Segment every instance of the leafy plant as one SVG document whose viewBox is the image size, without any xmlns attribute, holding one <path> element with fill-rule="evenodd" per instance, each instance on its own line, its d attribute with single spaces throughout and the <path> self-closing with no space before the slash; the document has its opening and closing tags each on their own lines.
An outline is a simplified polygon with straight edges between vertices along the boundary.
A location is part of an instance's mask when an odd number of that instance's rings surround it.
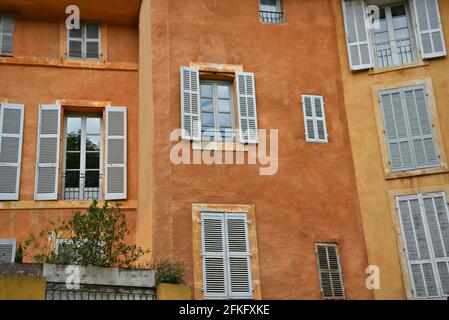
<svg viewBox="0 0 449 320">
<path fill-rule="evenodd" d="M 21 264 L 23 261 L 23 246 L 19 243 L 16 253 L 15 257 L 14 262 L 17 263 Z"/>
<path fill-rule="evenodd" d="M 183 281 L 184 270 L 183 265 L 179 262 L 174 261 L 170 259 L 160 259 L 153 261 L 150 265 L 150 269 L 155 270 L 156 285 L 159 285 L 160 283 L 177 284 L 181 284 Z"/>
<path fill-rule="evenodd" d="M 102 207 L 98 207 L 98 202 L 94 201 L 86 212 L 78 212 L 67 222 L 62 222 L 57 228 L 55 223 L 51 223 L 53 229 L 41 231 L 38 238 L 31 233 L 29 238 L 25 243 L 25 253 L 38 263 L 46 263 L 68 265 L 91 265 L 101 267 L 135 268 L 138 260 L 150 251 L 134 245 L 125 244 L 125 237 L 130 234 L 126 221 L 126 217 L 119 204 L 111 207 L 107 201 Z M 58 239 L 64 239 L 55 251 Z"/>
</svg>

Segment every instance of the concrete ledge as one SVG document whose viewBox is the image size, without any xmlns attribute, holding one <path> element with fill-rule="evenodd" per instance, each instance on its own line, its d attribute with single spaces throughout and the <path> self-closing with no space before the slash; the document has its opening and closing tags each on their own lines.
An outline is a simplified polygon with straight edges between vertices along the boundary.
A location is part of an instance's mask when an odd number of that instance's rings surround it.
<svg viewBox="0 0 449 320">
<path fill-rule="evenodd" d="M 38 277 L 43 276 L 43 265 L 41 264 L 29 264 L 9 263 L 0 263 L 0 275 L 13 275 L 32 276 L 36 276 Z"/>
<path fill-rule="evenodd" d="M 189 286 L 178 284 L 163 284 L 165 283 L 157 285 L 156 298 L 158 300 L 192 300 L 192 290 Z"/>
</svg>

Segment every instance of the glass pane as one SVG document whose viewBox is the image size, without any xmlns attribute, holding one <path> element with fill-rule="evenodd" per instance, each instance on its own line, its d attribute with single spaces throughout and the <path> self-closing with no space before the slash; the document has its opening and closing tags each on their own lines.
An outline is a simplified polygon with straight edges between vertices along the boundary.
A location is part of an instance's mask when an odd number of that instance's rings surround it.
<svg viewBox="0 0 449 320">
<path fill-rule="evenodd" d="M 230 97 L 229 86 L 218 85 L 218 98 L 222 98 L 229 99 Z"/>
<path fill-rule="evenodd" d="M 82 29 L 80 28 L 78 29 L 71 29 L 69 32 L 69 37 L 74 38 L 81 38 L 82 36 Z"/>
<path fill-rule="evenodd" d="M 261 11 L 266 11 L 277 12 L 277 0 L 261 0 L 261 6 L 260 4 Z"/>
<path fill-rule="evenodd" d="M 99 39 L 99 32 L 100 28 L 98 24 L 87 24 L 86 27 L 86 38 L 89 39 Z"/>
<path fill-rule="evenodd" d="M 100 175 L 99 171 L 87 171 L 86 174 L 85 183 L 85 187 L 90 188 L 99 188 L 100 184 Z"/>
<path fill-rule="evenodd" d="M 211 98 L 213 97 L 212 90 L 212 85 L 201 85 L 201 97 L 207 98 Z"/>
<path fill-rule="evenodd" d="M 219 112 L 226 113 L 230 113 L 231 111 L 230 104 L 230 100 L 219 100 Z"/>
<path fill-rule="evenodd" d="M 65 188 L 79 188 L 79 179 L 80 175 L 79 171 L 67 171 L 65 175 Z"/>
<path fill-rule="evenodd" d="M 401 16 L 405 16 L 406 14 L 406 10 L 404 5 L 399 5 L 391 7 L 391 12 L 393 17 Z"/>
<path fill-rule="evenodd" d="M 81 135 L 75 134 L 70 134 L 68 135 L 67 136 L 67 143 L 66 150 L 69 151 L 80 151 L 81 141 Z"/>
<path fill-rule="evenodd" d="M 89 151 L 100 151 L 100 147 L 101 141 L 100 136 L 93 136 L 91 135 L 86 137 L 86 150 Z"/>
<path fill-rule="evenodd" d="M 66 129 L 67 134 L 80 134 L 81 132 L 81 118 L 75 118 L 69 117 L 71 118 L 67 118 L 67 131 Z"/>
<path fill-rule="evenodd" d="M 99 169 L 100 167 L 100 155 L 98 152 L 94 152 L 92 153 L 86 153 L 86 169 Z"/>
<path fill-rule="evenodd" d="M 201 100 L 202 110 L 204 112 L 213 112 L 213 100 L 211 99 L 203 99 Z"/>
<path fill-rule="evenodd" d="M 219 117 L 219 124 L 220 128 L 230 128 L 232 127 L 231 116 L 230 114 L 220 114 Z"/>
<path fill-rule="evenodd" d="M 101 132 L 101 119 L 99 118 L 87 118 L 86 121 L 86 133 L 89 134 L 100 134 Z"/>
<path fill-rule="evenodd" d="M 80 169 L 80 153 L 67 153 L 66 156 L 66 168 L 67 170 L 72 169 Z"/>
<path fill-rule="evenodd" d="M 202 115 L 202 125 L 206 127 L 214 127 L 214 118 L 213 113 L 209 113 L 203 112 Z"/>
</svg>

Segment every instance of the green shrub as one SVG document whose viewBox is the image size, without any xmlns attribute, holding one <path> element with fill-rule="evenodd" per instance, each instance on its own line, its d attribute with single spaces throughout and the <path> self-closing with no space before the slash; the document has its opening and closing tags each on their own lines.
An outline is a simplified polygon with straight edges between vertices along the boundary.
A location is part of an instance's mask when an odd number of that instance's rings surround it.
<svg viewBox="0 0 449 320">
<path fill-rule="evenodd" d="M 183 283 L 184 268 L 182 264 L 174 261 L 170 259 L 162 259 L 154 261 L 150 264 L 150 269 L 155 270 L 156 286 L 162 283 L 175 284 L 179 284 Z"/>
</svg>

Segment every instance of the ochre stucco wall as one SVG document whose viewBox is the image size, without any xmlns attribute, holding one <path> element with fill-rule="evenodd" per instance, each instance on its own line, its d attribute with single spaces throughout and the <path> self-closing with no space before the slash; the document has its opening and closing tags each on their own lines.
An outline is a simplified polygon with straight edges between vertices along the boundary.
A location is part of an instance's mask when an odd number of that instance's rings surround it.
<svg viewBox="0 0 449 320">
<path fill-rule="evenodd" d="M 427 65 L 379 74 L 370 74 L 366 71 L 351 73 L 349 70 L 341 2 L 340 0 L 333 0 L 339 49 L 347 116 L 354 161 L 357 184 L 365 234 L 369 263 L 380 267 L 381 275 L 381 289 L 375 291 L 375 298 L 380 299 L 402 299 L 406 297 L 407 287 L 407 274 L 403 273 L 400 262 L 402 249 L 398 247 L 397 215 L 394 211 L 394 197 L 388 194 L 394 193 L 405 194 L 416 194 L 424 190 L 443 191 L 449 184 L 449 174 L 445 173 L 441 174 L 390 180 L 386 180 L 382 160 L 379 137 L 375 119 L 375 108 L 380 108 L 378 104 L 374 104 L 371 90 L 371 86 L 397 87 L 402 83 L 418 81 L 431 77 L 444 147 L 440 152 L 449 153 L 449 145 L 445 143 L 449 134 L 449 110 L 446 105 L 449 100 L 449 80 L 448 76 L 449 64 L 448 58 L 430 60 Z M 449 45 L 449 1 L 439 0 L 440 8 L 446 41 Z"/>
<path fill-rule="evenodd" d="M 46 281 L 45 277 L 22 276 L 18 275 L 0 275 L 0 300 L 45 300 Z"/>
<path fill-rule="evenodd" d="M 332 4 L 328 0 L 306 1 L 284 0 L 288 23 L 281 25 L 260 24 L 258 15 L 259 1 L 152 0 L 154 127 L 153 160 L 154 164 L 153 255 L 157 257 L 172 257 L 185 264 L 187 285 L 193 284 L 192 233 L 192 204 L 197 203 L 255 205 L 257 228 L 262 297 L 266 299 L 320 299 L 320 289 L 314 247 L 315 242 L 339 242 L 347 295 L 348 299 L 368 299 L 373 296 L 365 287 L 365 269 L 368 265 L 357 196 L 344 104 Z M 171 131 L 180 127 L 180 101 L 179 66 L 188 66 L 192 62 L 216 63 L 243 65 L 244 70 L 255 74 L 259 129 L 279 129 L 279 170 L 275 176 L 259 176 L 259 166 L 237 165 L 172 165 L 169 156 L 172 145 L 169 139 Z M 300 94 L 319 94 L 325 97 L 330 144 L 305 144 L 303 115 L 300 100 Z"/>
</svg>

